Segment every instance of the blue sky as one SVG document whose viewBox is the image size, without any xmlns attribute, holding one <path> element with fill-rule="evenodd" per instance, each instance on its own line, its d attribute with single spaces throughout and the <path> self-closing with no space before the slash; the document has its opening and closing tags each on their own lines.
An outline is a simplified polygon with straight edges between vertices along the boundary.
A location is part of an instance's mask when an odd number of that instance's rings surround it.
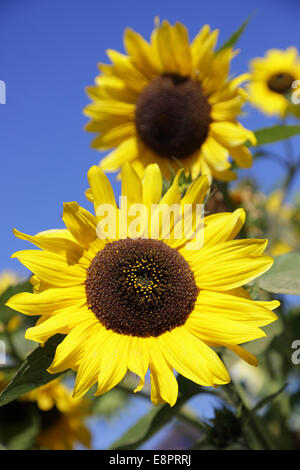
<svg viewBox="0 0 300 470">
<path fill-rule="evenodd" d="M 12 233 L 13 227 L 30 234 L 51 228 L 61 227 L 62 202 L 75 200 L 89 208 L 83 193 L 87 186 L 86 174 L 89 167 L 99 161 L 100 155 L 89 147 L 92 136 L 83 130 L 86 120 L 81 111 L 88 101 L 84 88 L 92 83 L 97 72 L 96 62 L 106 61 L 105 51 L 108 47 L 123 51 L 122 38 L 124 30 L 128 25 L 149 38 L 155 16 L 185 23 L 192 38 L 205 22 L 220 30 L 220 42 L 228 38 L 252 11 L 257 11 L 239 43 L 240 53 L 234 60 L 231 70 L 236 74 L 245 72 L 250 58 L 263 55 L 268 48 L 284 48 L 293 45 L 299 48 L 299 28 L 300 6 L 299 0 L 204 1 L 198 0 L 156 0 L 146 1 L 136 0 L 116 1 L 84 0 L 0 0 L 0 79 L 5 81 L 7 88 L 7 103 L 0 106 L 0 189 L 1 219 L 0 242 L 0 269 L 16 269 L 21 274 L 27 273 L 16 260 L 9 259 L 12 252 L 29 247 L 27 243 L 15 238 Z M 273 163 L 262 161 L 256 163 L 249 172 L 243 171 L 241 176 L 254 175 L 266 191 L 270 191 L 282 177 L 281 169 Z M 275 123 L 252 109 L 250 114 L 244 118 L 244 124 L 254 129 Z M 199 406 L 199 413 L 207 411 L 207 402 L 204 407 Z M 112 437 L 108 429 L 106 446 Z M 300 183 L 299 177 L 293 186 L 294 191 Z M 111 180 L 119 192 L 119 186 L 111 176 Z M 282 151 L 282 144 L 277 144 L 278 151 Z M 119 437 L 115 428 L 113 438 Z M 103 423 L 102 433 L 107 432 Z"/>
<path fill-rule="evenodd" d="M 136 0 L 102 2 L 98 0 L 43 0 L 1 0 L 0 13 L 0 79 L 5 81 L 7 88 L 7 104 L 0 106 L 0 191 L 1 213 L 0 248 L 0 270 L 10 268 L 26 273 L 16 260 L 10 260 L 10 254 L 29 245 L 15 238 L 12 233 L 13 227 L 30 234 L 43 230 L 62 226 L 61 217 L 63 201 L 75 200 L 89 207 L 83 194 L 87 186 L 86 174 L 89 167 L 99 161 L 101 155 L 89 147 L 92 136 L 82 129 L 87 120 L 82 113 L 82 108 L 89 102 L 84 90 L 87 85 L 92 84 L 97 71 L 96 62 L 106 61 L 105 51 L 108 47 L 123 51 L 122 37 L 125 27 L 130 26 L 149 38 L 155 16 L 186 23 L 192 38 L 205 22 L 220 29 L 220 42 L 226 39 L 252 11 L 257 11 L 238 45 L 242 50 L 234 60 L 232 68 L 233 73 L 243 73 L 251 57 L 261 55 L 270 47 L 284 48 L 290 45 L 298 46 L 299 36 L 298 29 L 300 8 L 298 0 L 239 1 L 235 0 L 205 2 L 201 1 L 155 0 L 141 2 Z M 250 173 L 256 175 L 266 190 L 271 189 L 281 175 L 281 169 L 274 164 L 268 164 L 264 161 L 256 164 Z M 252 129 L 273 123 L 259 113 L 251 110 L 251 114 L 244 119 L 244 123 Z"/>
</svg>

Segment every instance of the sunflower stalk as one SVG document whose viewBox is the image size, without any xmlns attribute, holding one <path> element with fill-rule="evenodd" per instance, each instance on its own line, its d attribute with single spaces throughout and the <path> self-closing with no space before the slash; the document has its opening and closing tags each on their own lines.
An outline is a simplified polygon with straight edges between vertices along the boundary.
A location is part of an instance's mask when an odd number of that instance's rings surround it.
<svg viewBox="0 0 300 470">
<path fill-rule="evenodd" d="M 260 421 L 256 415 L 251 409 L 251 406 L 247 397 L 242 387 L 239 383 L 231 381 L 232 383 L 223 388 L 222 394 L 224 393 L 226 401 L 231 405 L 233 405 L 236 409 L 239 417 L 242 421 L 246 429 L 250 430 L 250 431 L 258 445 L 261 450 L 276 450 L 273 439 L 269 435 L 265 425 L 263 429 Z M 246 440 L 247 442 L 247 436 L 245 436 Z"/>
</svg>

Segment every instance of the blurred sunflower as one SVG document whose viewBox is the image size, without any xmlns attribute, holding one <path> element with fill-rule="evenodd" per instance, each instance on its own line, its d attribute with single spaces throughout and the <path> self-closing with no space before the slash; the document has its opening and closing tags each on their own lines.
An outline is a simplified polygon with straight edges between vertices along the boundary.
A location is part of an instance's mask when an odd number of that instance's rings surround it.
<svg viewBox="0 0 300 470">
<path fill-rule="evenodd" d="M 72 450 L 75 444 L 79 443 L 89 448 L 91 447 L 91 436 L 89 431 L 84 424 L 84 419 L 89 415 L 89 405 L 87 400 L 73 398 L 70 391 L 58 378 L 51 382 L 28 393 L 0 408 L 0 422 L 2 428 L 12 428 L 26 422 L 28 416 L 33 415 L 37 416 L 40 424 L 40 428 L 35 440 L 37 445 L 43 448 L 51 450 Z M 3 373 L 0 377 L 0 391 L 4 389 L 9 381 Z"/>
<path fill-rule="evenodd" d="M 233 158 L 239 166 L 247 168 L 252 165 L 252 155 L 244 144 L 248 141 L 255 145 L 255 135 L 236 121 L 245 100 L 245 94 L 239 86 L 248 76 L 242 75 L 232 80 L 228 78 L 230 63 L 236 53 L 231 47 L 215 52 L 218 30 L 211 31 L 209 26 L 205 25 L 190 44 L 187 28 L 179 22 L 172 26 L 165 20 L 160 26 L 158 23 L 152 34 L 150 43 L 146 42 L 138 33 L 130 29 L 125 29 L 124 42 L 128 56 L 112 50 L 106 51 L 112 64 L 99 64 L 100 74 L 95 80 L 95 86 L 87 87 L 87 92 L 93 102 L 86 107 L 84 113 L 92 119 L 86 126 L 86 130 L 98 133 L 91 146 L 100 151 L 116 148 L 100 162 L 100 167 L 105 171 L 117 171 L 125 162 L 129 161 L 140 176 L 149 163 L 158 163 L 164 176 L 168 178 L 181 167 L 191 172 L 193 179 L 201 173 L 222 180 L 233 180 L 236 176 L 230 169 L 229 155 Z"/>
<path fill-rule="evenodd" d="M 235 204 L 243 207 L 247 213 L 247 232 L 250 237 L 265 237 L 269 240 L 268 249 L 268 253 L 272 256 L 279 256 L 291 252 L 295 252 L 299 251 L 299 223 L 298 219 L 300 212 L 296 202 L 285 202 L 285 191 L 282 189 L 276 189 L 267 196 L 249 181 L 241 181 L 239 185 L 231 192 L 231 197 Z"/>
<path fill-rule="evenodd" d="M 292 106 L 290 97 L 293 90 L 293 84 L 296 80 L 300 80 L 300 59 L 296 47 L 291 47 L 285 50 L 274 49 L 268 50 L 264 57 L 256 58 L 251 61 L 250 68 L 251 79 L 248 85 L 250 100 L 252 104 L 268 115 L 278 115 L 283 118 L 287 112 L 295 110 L 300 106 Z"/>
<path fill-rule="evenodd" d="M 228 383 L 230 378 L 225 366 L 210 346 L 226 346 L 253 365 L 257 364 L 256 358 L 239 345 L 266 335 L 260 327 L 274 321 L 278 317 L 271 311 L 280 303 L 252 301 L 242 286 L 266 271 L 272 264 L 272 258 L 262 255 L 268 241 L 256 239 L 246 240 L 234 239 L 244 223 L 245 215 L 241 209 L 231 213 L 215 214 L 204 218 L 204 244 L 199 250 L 191 250 L 188 244 L 190 233 L 179 239 L 174 236 L 176 224 L 170 228 L 171 237 L 159 229 L 157 238 L 146 237 L 154 232 L 151 218 L 151 233 L 145 219 L 139 222 L 144 231 L 139 238 L 121 237 L 106 239 L 98 238 L 99 220 L 73 201 L 64 205 L 63 219 L 67 229 L 45 232 L 32 237 L 15 231 L 16 235 L 37 245 L 41 250 L 27 250 L 13 254 L 35 274 L 36 293 L 20 293 L 8 301 L 8 306 L 28 315 L 42 315 L 36 326 L 27 330 L 25 337 L 43 344 L 50 337 L 59 332 L 67 335 L 58 347 L 48 372 L 55 373 L 71 368 L 77 372 L 73 396 L 81 397 L 98 381 L 97 396 L 118 385 L 128 370 L 140 376 L 140 382 L 135 391 L 143 389 L 146 371 L 150 368 L 151 388 L 151 399 L 154 404 L 167 402 L 172 406 L 177 400 L 178 386 L 172 369 L 200 385 L 215 386 Z M 171 186 L 162 198 L 162 175 L 157 164 L 147 166 L 142 182 L 131 165 L 127 164 L 122 168 L 122 195 L 128 198 L 128 215 L 133 204 L 142 204 L 148 209 L 154 204 L 157 211 L 173 205 L 202 204 L 208 189 L 208 179 L 202 176 L 193 181 L 182 199 L 179 189 L 180 170 Z M 103 204 L 112 206 L 120 217 L 109 180 L 98 166 L 94 166 L 87 173 L 95 209 L 99 217 L 99 207 Z M 190 230 L 196 229 L 194 222 Z"/>
<path fill-rule="evenodd" d="M 57 379 L 23 396 L 21 400 L 27 402 L 35 402 L 40 410 L 41 425 L 41 429 L 37 437 L 37 444 L 43 448 L 54 450 L 72 450 L 75 444 L 80 443 L 86 447 L 91 448 L 91 436 L 89 431 L 84 424 L 83 420 L 88 414 L 88 407 L 87 403 L 81 399 L 72 398 L 72 394 L 65 385 Z"/>
<path fill-rule="evenodd" d="M 295 209 L 292 205 L 284 202 L 284 192 L 281 188 L 272 192 L 268 197 L 266 201 L 266 211 L 269 218 L 269 226 L 270 224 L 273 239 L 270 248 L 270 254 L 273 256 L 279 256 L 290 252 L 297 248 L 299 244 L 298 238 L 294 232 L 292 225 L 292 219 Z"/>
</svg>

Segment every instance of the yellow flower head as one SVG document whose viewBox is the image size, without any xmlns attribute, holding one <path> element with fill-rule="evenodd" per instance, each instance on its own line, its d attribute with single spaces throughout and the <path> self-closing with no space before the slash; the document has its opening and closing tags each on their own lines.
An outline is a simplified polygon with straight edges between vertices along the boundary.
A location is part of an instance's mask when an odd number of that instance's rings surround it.
<svg viewBox="0 0 300 470">
<path fill-rule="evenodd" d="M 112 50 L 107 51 L 111 65 L 99 64 L 100 75 L 96 77 L 95 86 L 88 87 L 87 91 L 93 102 L 85 108 L 85 114 L 92 119 L 86 126 L 87 130 L 99 134 L 92 142 L 92 147 L 102 151 L 114 148 L 99 164 L 104 171 L 117 171 L 127 161 L 131 162 L 138 174 L 142 175 L 146 166 L 150 163 L 158 163 L 164 175 L 169 178 L 172 171 L 176 173 L 179 167 L 192 172 L 193 179 L 201 173 L 222 180 L 232 180 L 236 176 L 230 169 L 229 155 L 233 158 L 239 166 L 247 168 L 252 165 L 252 155 L 244 144 L 248 141 L 255 145 L 255 135 L 236 121 L 245 100 L 245 93 L 238 87 L 246 78 L 245 74 L 232 80 L 228 77 L 231 59 L 236 55 L 232 48 L 226 48 L 216 53 L 215 48 L 218 36 L 218 30 L 211 31 L 209 26 L 205 25 L 191 43 L 185 26 L 178 22 L 173 26 L 164 20 L 161 24 L 157 24 L 152 34 L 150 43 L 146 42 L 137 32 L 127 28 L 124 37 L 124 44 L 128 56 Z"/>
<path fill-rule="evenodd" d="M 300 81 L 297 85 L 297 80 L 300 80 L 300 59 L 296 47 L 291 47 L 286 50 L 270 49 L 264 57 L 256 58 L 251 61 L 250 68 L 251 79 L 248 86 L 251 103 L 268 115 L 276 115 L 283 117 L 289 111 L 293 110 L 291 103 L 291 94 L 300 86 Z M 300 106 L 294 106 L 295 110 Z"/>
<path fill-rule="evenodd" d="M 66 386 L 57 379 L 23 396 L 20 400 L 24 401 L 35 402 L 41 411 L 41 430 L 37 437 L 38 444 L 43 448 L 54 450 L 72 450 L 75 444 L 81 443 L 86 447 L 91 447 L 91 436 L 83 421 L 88 416 L 88 409 L 87 402 L 81 399 L 72 398 L 72 394 Z"/>
<path fill-rule="evenodd" d="M 175 237 L 180 220 L 168 209 L 202 204 L 208 189 L 208 179 L 202 176 L 193 181 L 182 198 L 178 182 L 181 170 L 162 198 L 162 176 L 157 163 L 147 166 L 142 181 L 130 165 L 126 164 L 122 170 L 122 197 L 126 199 L 125 213 L 116 203 L 113 191 L 108 179 L 99 167 L 95 166 L 88 171 L 90 195 L 95 207 L 96 217 L 74 202 L 65 204 L 63 215 L 66 229 L 47 232 L 31 236 L 15 231 L 18 237 L 32 242 L 42 250 L 24 250 L 14 254 L 40 280 L 35 293 L 21 293 L 11 298 L 7 305 L 27 315 L 42 315 L 36 326 L 27 329 L 26 338 L 42 343 L 58 332 L 67 335 L 57 348 L 49 373 L 55 373 L 69 369 L 77 372 L 73 396 L 80 397 L 97 383 L 96 395 L 100 395 L 117 385 L 129 370 L 141 378 L 135 392 L 143 388 L 146 372 L 150 369 L 151 387 L 151 399 L 154 404 L 166 402 L 173 406 L 177 400 L 178 388 L 173 369 L 198 384 L 205 386 L 216 386 L 228 383 L 230 378 L 225 366 L 211 346 L 226 346 L 251 364 L 256 365 L 256 358 L 239 345 L 266 335 L 261 328 L 278 318 L 271 310 L 278 306 L 278 302 L 257 302 L 252 300 L 242 286 L 266 271 L 274 260 L 263 254 L 267 241 L 235 239 L 245 220 L 244 210 L 240 209 L 232 213 L 221 213 L 198 219 L 193 216 L 182 237 Z M 104 236 L 102 207 L 114 208 L 116 216 L 116 235 Z M 144 209 L 138 220 L 140 235 L 133 238 L 134 214 L 137 206 Z M 202 245 L 196 249 L 191 249 L 191 245 L 200 234 Z M 161 224 L 160 215 L 169 216 L 170 226 L 165 230 L 166 224 Z M 121 221 L 128 215 L 128 233 L 124 232 Z"/>
</svg>

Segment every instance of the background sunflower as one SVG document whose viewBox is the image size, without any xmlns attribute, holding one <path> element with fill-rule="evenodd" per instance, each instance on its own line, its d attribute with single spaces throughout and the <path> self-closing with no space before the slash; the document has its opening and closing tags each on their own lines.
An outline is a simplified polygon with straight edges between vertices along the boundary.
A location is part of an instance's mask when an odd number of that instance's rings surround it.
<svg viewBox="0 0 300 470">
<path fill-rule="evenodd" d="M 0 443 L 11 449 L 18 449 L 18 444 L 21 445 L 22 439 L 22 433 L 25 434 L 23 441 L 34 448 L 40 448 L 48 450 L 73 450 L 76 445 L 80 444 L 87 448 L 91 447 L 91 434 L 85 425 L 84 421 L 90 413 L 88 400 L 74 399 L 70 390 L 58 378 L 50 383 L 36 389 L 22 396 L 17 400 L 1 408 L 0 413 Z M 32 427 L 35 431 L 32 436 L 30 431 L 26 433 L 26 426 L 33 416 L 33 423 Z M 0 380 L 0 390 L 3 390 L 7 384 L 4 373 Z M 17 436 L 19 431 L 20 437 Z"/>
<path fill-rule="evenodd" d="M 250 64 L 250 72 L 251 76 L 249 86 L 250 101 L 255 106 L 260 109 L 265 113 L 269 115 L 277 115 L 282 118 L 287 114 L 287 110 L 291 112 L 297 110 L 297 106 L 292 106 L 291 96 L 300 83 L 297 86 L 295 81 L 300 80 L 300 58 L 296 47 L 290 47 L 286 50 L 274 49 L 269 50 L 264 57 L 253 59 Z"/>
<path fill-rule="evenodd" d="M 215 49 L 219 31 L 212 31 L 208 25 L 203 26 L 190 45 L 188 31 L 183 24 L 177 23 L 172 27 L 167 20 L 157 24 L 148 43 L 137 33 L 131 29 L 127 28 L 123 37 L 127 56 L 112 50 L 106 51 L 112 65 L 99 64 L 101 74 L 95 79 L 96 85 L 86 89 L 93 102 L 85 108 L 85 114 L 93 119 L 85 126 L 88 131 L 100 133 L 92 142 L 92 147 L 102 151 L 113 147 L 117 148 L 100 162 L 101 169 L 109 171 L 116 171 L 127 161 L 131 162 L 137 173 L 142 174 L 147 164 L 157 162 L 167 178 L 180 167 L 191 172 L 193 179 L 201 173 L 218 179 L 227 181 L 236 178 L 230 167 L 229 155 L 240 167 L 249 168 L 252 163 L 251 153 L 244 144 L 249 141 L 254 145 L 256 141 L 254 134 L 243 127 L 237 120 L 245 100 L 245 93 L 238 87 L 247 77 L 242 75 L 234 79 L 229 78 L 230 63 L 235 54 L 231 46 L 216 53 Z"/>
</svg>

